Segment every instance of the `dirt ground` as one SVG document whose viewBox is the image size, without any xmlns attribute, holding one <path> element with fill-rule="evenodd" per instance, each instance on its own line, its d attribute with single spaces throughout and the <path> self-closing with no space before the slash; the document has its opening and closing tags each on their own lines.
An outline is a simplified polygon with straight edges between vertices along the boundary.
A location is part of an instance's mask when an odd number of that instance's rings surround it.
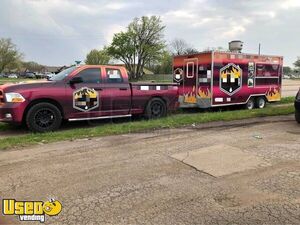
<svg viewBox="0 0 300 225">
<path fill-rule="evenodd" d="M 51 196 L 62 202 L 63 210 L 59 215 L 54 217 L 46 216 L 46 224 L 156 224 L 170 225 L 195 224 L 241 224 L 245 225 L 262 224 L 274 225 L 291 224 L 300 224 L 300 126 L 294 121 L 292 116 L 286 116 L 221 123 L 220 122 L 169 130 L 159 130 L 154 132 L 123 135 L 55 143 L 16 150 L 0 151 L 0 198 L 13 198 L 19 200 L 40 200 L 45 201 Z M 216 177 L 204 171 L 199 170 L 171 157 L 172 155 L 188 151 L 198 150 L 207 147 L 211 148 L 221 144 L 228 146 L 259 158 L 262 162 L 255 168 Z M 5 216 L 3 223 L 18 223 L 18 216 Z M 21 222 L 21 224 L 41 224 L 38 222 Z"/>
</svg>

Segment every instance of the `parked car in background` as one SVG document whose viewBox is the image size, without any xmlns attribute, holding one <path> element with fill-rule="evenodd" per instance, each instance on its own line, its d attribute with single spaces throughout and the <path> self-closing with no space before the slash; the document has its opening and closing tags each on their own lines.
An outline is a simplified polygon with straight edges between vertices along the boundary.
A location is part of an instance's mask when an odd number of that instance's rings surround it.
<svg viewBox="0 0 300 225">
<path fill-rule="evenodd" d="M 26 78 L 36 78 L 35 74 L 32 72 L 26 72 L 25 77 Z"/>
<path fill-rule="evenodd" d="M 3 78 L 4 76 L 4 74 L 0 74 L 0 78 Z"/>
<path fill-rule="evenodd" d="M 15 74 L 11 74 L 7 76 L 9 77 L 7 78 L 17 79 L 19 77 Z"/>
<path fill-rule="evenodd" d="M 56 74 L 54 73 L 46 73 L 46 79 L 49 80 Z"/>
<path fill-rule="evenodd" d="M 46 78 L 46 74 L 42 73 L 36 73 L 35 76 L 35 78 L 39 79 L 43 79 Z"/>
<path fill-rule="evenodd" d="M 296 96 L 295 102 L 294 106 L 295 104 L 295 118 L 298 123 L 300 123 L 300 88 Z"/>
</svg>

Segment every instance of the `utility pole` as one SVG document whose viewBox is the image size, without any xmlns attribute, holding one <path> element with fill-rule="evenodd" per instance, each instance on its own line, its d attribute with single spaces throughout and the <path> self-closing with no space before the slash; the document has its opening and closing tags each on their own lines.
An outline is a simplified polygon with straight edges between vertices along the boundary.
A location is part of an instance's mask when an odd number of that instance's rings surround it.
<svg viewBox="0 0 300 225">
<path fill-rule="evenodd" d="M 259 43 L 259 49 L 258 53 L 260 56 L 261 52 L 261 43 Z"/>
</svg>

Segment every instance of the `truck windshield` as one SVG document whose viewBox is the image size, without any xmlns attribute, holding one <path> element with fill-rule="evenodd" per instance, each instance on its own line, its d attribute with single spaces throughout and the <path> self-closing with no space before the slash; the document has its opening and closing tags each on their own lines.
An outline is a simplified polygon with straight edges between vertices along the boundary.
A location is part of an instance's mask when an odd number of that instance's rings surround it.
<svg viewBox="0 0 300 225">
<path fill-rule="evenodd" d="M 48 79 L 51 81 L 60 81 L 64 79 L 66 77 L 72 72 L 76 69 L 76 66 L 72 66 L 74 67 L 71 67 L 60 72 L 61 73 L 56 74 L 50 78 Z"/>
</svg>

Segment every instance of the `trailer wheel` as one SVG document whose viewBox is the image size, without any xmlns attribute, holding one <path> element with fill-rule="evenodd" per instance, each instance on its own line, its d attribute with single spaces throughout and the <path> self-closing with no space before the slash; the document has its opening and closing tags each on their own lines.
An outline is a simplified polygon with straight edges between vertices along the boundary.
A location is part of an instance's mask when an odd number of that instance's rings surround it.
<svg viewBox="0 0 300 225">
<path fill-rule="evenodd" d="M 246 109 L 250 110 L 254 109 L 255 105 L 254 99 L 252 98 L 250 98 L 246 104 L 245 107 Z"/>
<path fill-rule="evenodd" d="M 266 105 L 266 101 L 264 97 L 258 97 L 256 100 L 256 107 L 262 109 L 263 107 L 264 109 Z"/>
<path fill-rule="evenodd" d="M 295 113 L 295 118 L 298 123 L 300 123 L 300 111 L 296 110 Z"/>
<path fill-rule="evenodd" d="M 160 118 L 166 116 L 167 112 L 167 108 L 165 103 L 162 99 L 158 98 L 154 98 L 149 101 L 145 110 L 145 117 L 148 119 L 155 119 Z"/>
<path fill-rule="evenodd" d="M 48 103 L 44 102 L 46 103 L 39 103 L 35 105 L 32 106 L 29 110 L 26 116 L 26 124 L 29 129 L 34 132 L 48 132 L 57 130 L 60 126 L 62 122 L 62 116 L 60 111 L 55 105 Z"/>
</svg>

